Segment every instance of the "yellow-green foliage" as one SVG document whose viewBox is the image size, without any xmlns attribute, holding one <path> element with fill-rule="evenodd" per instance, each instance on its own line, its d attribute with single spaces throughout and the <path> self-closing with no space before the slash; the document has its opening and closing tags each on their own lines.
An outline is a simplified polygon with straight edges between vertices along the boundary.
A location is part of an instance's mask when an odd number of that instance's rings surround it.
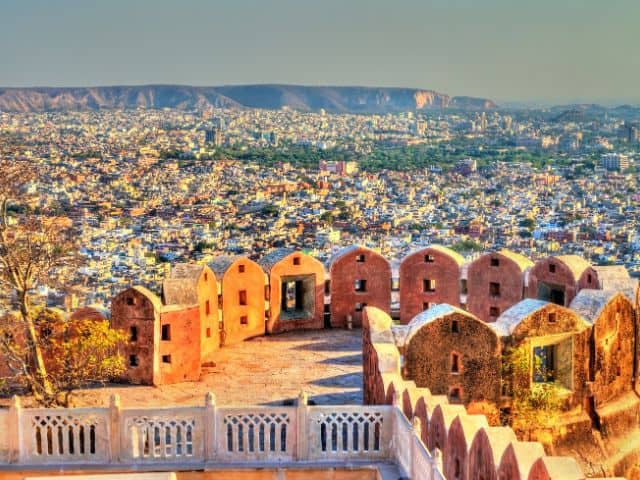
<svg viewBox="0 0 640 480">
<path fill-rule="evenodd" d="M 563 406 L 563 400 L 558 386 L 552 382 L 535 383 L 530 380 L 536 375 L 542 378 L 552 378 L 553 372 L 544 370 L 541 359 L 532 354 L 530 343 L 526 342 L 519 346 L 508 350 L 504 355 L 503 368 L 503 376 L 506 380 L 511 394 L 511 405 L 510 414 L 506 419 L 516 433 L 530 437 L 534 431 L 550 429 L 556 425 Z"/>
</svg>

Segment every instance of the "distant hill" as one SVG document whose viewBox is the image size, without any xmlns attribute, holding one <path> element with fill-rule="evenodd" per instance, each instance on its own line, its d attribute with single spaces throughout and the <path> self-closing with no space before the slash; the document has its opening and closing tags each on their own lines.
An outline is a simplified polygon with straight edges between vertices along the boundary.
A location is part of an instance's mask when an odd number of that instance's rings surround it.
<svg viewBox="0 0 640 480">
<path fill-rule="evenodd" d="M 200 87 L 173 85 L 146 85 L 142 86 L 131 86 L 48 88 L 43 87 L 23 88 L 0 88 L 0 111 L 21 112 L 32 112 L 146 107 L 151 108 L 202 109 L 210 107 L 279 109 L 285 107 L 303 111 L 317 111 L 321 109 L 334 113 L 385 113 L 406 111 L 436 109 L 489 110 L 497 107 L 492 100 L 469 97 L 453 97 L 430 90 L 406 88 L 352 87 L 336 87 L 281 85 L 248 85 L 209 87 Z"/>
</svg>

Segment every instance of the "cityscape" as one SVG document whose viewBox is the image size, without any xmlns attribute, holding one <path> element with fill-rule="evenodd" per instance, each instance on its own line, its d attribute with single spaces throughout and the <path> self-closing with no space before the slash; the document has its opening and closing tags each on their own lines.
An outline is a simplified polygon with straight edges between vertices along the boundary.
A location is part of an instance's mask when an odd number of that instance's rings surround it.
<svg viewBox="0 0 640 480">
<path fill-rule="evenodd" d="M 584 105 L 560 111 L 414 112 L 380 115 L 362 115 L 253 109 L 249 110 L 208 109 L 204 111 L 140 110 L 2 114 L 2 157 L 36 164 L 42 181 L 29 183 L 32 206 L 52 212 L 78 229 L 86 262 L 68 289 L 84 304 L 106 305 L 121 288 L 138 283 L 157 291 L 172 262 L 189 261 L 207 262 L 218 255 L 245 255 L 254 259 L 274 248 L 292 246 L 311 253 L 325 264 L 338 249 L 357 242 L 381 252 L 397 267 L 404 254 L 431 243 L 451 246 L 471 261 L 482 250 L 511 248 L 535 260 L 553 254 L 578 254 L 596 265 L 624 265 L 632 275 L 640 275 L 640 240 L 638 236 L 638 174 L 640 134 L 634 121 L 607 111 L 595 115 Z M 65 307 L 59 292 L 51 291 L 50 306 Z"/>
<path fill-rule="evenodd" d="M 494 0 L 336 2 L 156 0 L 96 2 L 26 0 L 3 5 L 0 23 L 0 243 L 0 480 L 44 480 L 67 477 L 81 480 L 529 480 L 640 479 L 640 118 L 639 65 L 634 60 L 640 5 L 628 0 L 597 2 Z"/>
</svg>

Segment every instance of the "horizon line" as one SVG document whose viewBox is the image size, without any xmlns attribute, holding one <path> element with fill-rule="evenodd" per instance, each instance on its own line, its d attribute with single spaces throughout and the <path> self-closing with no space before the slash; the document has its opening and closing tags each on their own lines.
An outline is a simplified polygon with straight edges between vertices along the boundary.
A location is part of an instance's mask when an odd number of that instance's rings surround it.
<svg viewBox="0 0 640 480">
<path fill-rule="evenodd" d="M 281 86 L 290 87 L 317 88 L 356 88 L 402 90 L 412 90 L 432 92 L 452 98 L 459 97 L 464 97 L 488 100 L 494 102 L 497 106 L 514 105 L 521 107 L 547 107 L 567 105 L 624 106 L 640 107 L 640 99 L 617 98 L 613 97 L 603 98 L 551 98 L 547 97 L 493 98 L 489 96 L 463 94 L 455 95 L 431 88 L 411 86 L 362 84 L 342 84 L 338 83 L 314 84 L 305 83 L 273 82 L 206 84 L 171 82 L 162 82 L 156 83 L 152 82 L 130 83 L 73 85 L 0 85 L 0 90 L 75 89 L 132 87 L 173 87 L 206 88 L 249 87 L 263 86 L 268 87 L 277 87 Z"/>
</svg>

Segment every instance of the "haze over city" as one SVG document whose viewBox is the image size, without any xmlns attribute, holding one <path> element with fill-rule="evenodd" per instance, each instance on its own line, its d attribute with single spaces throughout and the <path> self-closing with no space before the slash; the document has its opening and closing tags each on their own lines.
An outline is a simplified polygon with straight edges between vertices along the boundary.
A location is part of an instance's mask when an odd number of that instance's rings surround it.
<svg viewBox="0 0 640 480">
<path fill-rule="evenodd" d="M 640 76 L 640 58 L 637 54 L 637 22 L 640 17 L 640 3 L 633 0 L 537 0 L 462 0 L 338 1 L 248 0 L 226 1 L 134 1 L 116 0 L 105 2 L 27 0 L 18 2 L 3 1 L 0 22 L 0 42 L 1 86 L 76 86 L 154 84 L 218 85 L 267 83 L 390 86 L 423 88 L 451 94 L 484 97 L 500 102 L 538 102 L 545 103 L 590 102 L 616 103 L 640 101 L 637 80 Z"/>
<path fill-rule="evenodd" d="M 79 480 L 569 480 L 640 479 L 640 110 L 638 36 L 640 0 L 325 0 L 55 0 L 0 1 L 0 337 L 0 479 L 45 480 L 70 474 Z"/>
</svg>

